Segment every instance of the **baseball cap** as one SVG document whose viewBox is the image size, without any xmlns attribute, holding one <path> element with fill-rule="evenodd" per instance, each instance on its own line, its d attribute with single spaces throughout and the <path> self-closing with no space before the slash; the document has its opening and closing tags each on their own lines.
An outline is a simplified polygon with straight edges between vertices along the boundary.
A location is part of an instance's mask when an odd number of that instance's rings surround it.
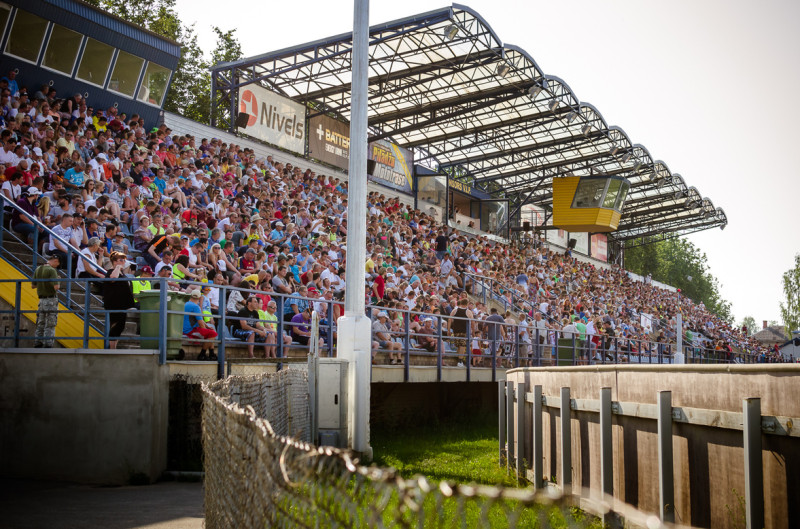
<svg viewBox="0 0 800 529">
<path fill-rule="evenodd" d="M 29 196 L 37 196 L 41 195 L 41 191 L 37 188 L 32 186 L 28 188 L 27 192 Z"/>
<path fill-rule="evenodd" d="M 380 311 L 377 316 L 380 317 L 378 318 L 384 317 L 388 318 L 388 314 L 384 311 Z"/>
<path fill-rule="evenodd" d="M 259 280 L 259 278 L 257 274 L 252 274 L 245 277 L 245 280 L 249 281 L 255 284 L 257 284 Z"/>
<path fill-rule="evenodd" d="M 202 295 L 200 291 L 198 290 L 193 290 L 191 294 L 192 299 L 196 298 L 200 298 Z"/>
<path fill-rule="evenodd" d="M 148 273 L 152 275 L 153 273 L 153 271 L 151 267 L 149 266 L 144 266 L 141 268 L 141 272 L 144 273 Z"/>
</svg>

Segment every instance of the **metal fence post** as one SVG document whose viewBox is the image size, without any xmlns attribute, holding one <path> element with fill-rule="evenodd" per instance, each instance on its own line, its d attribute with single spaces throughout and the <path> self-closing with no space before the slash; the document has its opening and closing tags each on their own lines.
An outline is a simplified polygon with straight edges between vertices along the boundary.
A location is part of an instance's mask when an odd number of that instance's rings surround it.
<svg viewBox="0 0 800 529">
<path fill-rule="evenodd" d="M 283 358 L 283 349 L 284 317 L 284 297 L 280 294 L 277 298 L 277 314 L 279 314 L 277 326 L 276 348 L 277 354 L 275 355 L 279 358 Z"/>
<path fill-rule="evenodd" d="M 37 226 L 33 233 L 33 240 L 34 240 L 32 256 L 32 270 L 36 270 L 38 262 L 39 242 L 39 230 Z"/>
<path fill-rule="evenodd" d="M 533 388 L 532 425 L 532 452 L 534 480 L 534 488 L 539 489 L 544 488 L 543 461 L 543 429 L 542 406 L 542 385 L 535 385 Z"/>
<path fill-rule="evenodd" d="M 84 282 L 85 301 L 84 312 L 83 319 L 84 317 L 83 341 L 83 345 L 84 349 L 88 349 L 88 343 L 89 329 L 90 325 L 89 322 L 91 299 L 91 295 L 89 279 L 87 277 Z"/>
<path fill-rule="evenodd" d="M 404 333 L 405 337 L 404 344 L 404 382 L 408 382 L 410 373 L 410 342 L 411 338 L 410 333 L 410 325 L 409 321 L 411 316 L 411 312 L 405 314 L 404 323 Z"/>
<path fill-rule="evenodd" d="M 660 515 L 662 521 L 674 523 L 674 486 L 673 463 L 672 430 L 672 416 L 671 391 L 660 391 L 658 395 L 658 440 Z"/>
<path fill-rule="evenodd" d="M 502 466 L 506 440 L 505 438 L 506 430 L 506 412 L 505 408 L 506 404 L 505 385 L 506 387 L 505 381 L 498 381 L 498 428 L 499 450 L 499 464 Z"/>
<path fill-rule="evenodd" d="M 472 359 L 471 336 L 471 321 L 468 320 L 466 323 L 466 363 L 466 381 L 469 382 L 471 381 L 471 369 Z"/>
<path fill-rule="evenodd" d="M 764 501 L 762 455 L 761 408 L 760 398 L 748 398 L 743 400 L 743 426 L 744 468 L 746 512 L 746 528 L 751 529 L 759 529 L 764 527 Z"/>
<path fill-rule="evenodd" d="M 437 319 L 437 376 L 436 378 L 437 382 L 441 382 L 442 378 L 442 373 L 443 351 L 444 345 L 442 337 L 442 319 L 441 315 Z"/>
<path fill-rule="evenodd" d="M 333 345 L 334 338 L 333 333 L 334 324 L 333 320 L 334 310 L 333 312 L 334 301 L 328 304 L 326 317 L 328 322 L 327 334 L 328 336 L 328 357 L 332 358 L 334 356 Z M 408 333 L 405 334 L 408 336 Z"/>
<path fill-rule="evenodd" d="M 22 311 L 21 302 L 21 293 L 22 281 L 17 281 L 15 287 L 15 297 L 14 328 L 14 347 L 19 348 L 20 336 L 21 312 Z M 37 326 L 38 324 L 38 314 L 37 316 Z"/>
<path fill-rule="evenodd" d="M 573 366 L 577 365 L 576 337 L 574 331 L 571 335 L 572 358 L 572 364 Z"/>
<path fill-rule="evenodd" d="M 219 288 L 218 306 L 220 313 L 220 325 L 218 331 L 218 336 L 219 342 L 217 358 L 218 360 L 218 371 L 217 375 L 219 379 L 225 378 L 226 346 L 225 334 L 226 330 L 226 308 L 227 298 L 225 285 Z"/>
<path fill-rule="evenodd" d="M 168 308 L 168 286 L 166 283 L 165 278 L 160 278 L 161 281 L 159 294 L 160 298 L 159 305 L 159 336 L 158 340 L 159 346 L 159 364 L 162 365 L 166 364 L 167 354 Z"/>
<path fill-rule="evenodd" d="M 514 367 L 517 368 L 519 367 L 520 351 L 520 343 L 519 328 L 516 324 L 511 326 L 515 335 L 514 343 L 515 349 L 515 354 Z"/>
<path fill-rule="evenodd" d="M 514 450 L 514 386 L 513 382 L 506 380 L 506 417 L 507 433 L 506 437 L 507 441 L 507 455 L 506 462 L 507 470 L 510 469 L 512 458 L 516 457 Z"/>
<path fill-rule="evenodd" d="M 523 383 L 517 383 L 516 388 L 516 417 L 517 421 L 516 436 L 516 466 L 517 480 L 520 481 L 525 477 L 524 473 L 525 467 L 523 462 L 524 458 L 524 432 L 525 400 L 524 392 L 525 388 Z"/>
<path fill-rule="evenodd" d="M 600 389 L 600 445 L 601 459 L 600 463 L 602 492 L 608 496 L 613 496 L 613 447 L 611 393 L 611 388 L 605 387 Z"/>
<path fill-rule="evenodd" d="M 561 387 L 561 398 L 560 412 L 561 416 L 560 426 L 561 442 L 561 474 L 562 490 L 563 494 L 569 494 L 569 490 L 572 482 L 571 441 L 571 410 L 570 387 Z"/>
<path fill-rule="evenodd" d="M 66 297 L 66 304 L 67 308 L 71 310 L 73 305 L 72 300 L 72 282 L 67 280 Z M 66 276 L 69 280 L 72 274 L 72 251 L 68 245 L 67 252 Z"/>
</svg>

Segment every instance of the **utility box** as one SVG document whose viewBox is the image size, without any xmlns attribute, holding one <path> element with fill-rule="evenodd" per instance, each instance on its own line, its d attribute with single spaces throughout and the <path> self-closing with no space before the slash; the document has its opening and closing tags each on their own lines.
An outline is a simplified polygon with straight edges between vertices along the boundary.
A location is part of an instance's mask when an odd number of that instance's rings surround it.
<svg viewBox="0 0 800 529">
<path fill-rule="evenodd" d="M 347 443 L 347 413 L 346 404 L 348 363 L 344 360 L 335 358 L 309 358 L 309 392 L 312 399 L 312 421 L 313 425 L 312 442 L 321 446 L 331 446 L 339 448 L 345 448 Z"/>
</svg>

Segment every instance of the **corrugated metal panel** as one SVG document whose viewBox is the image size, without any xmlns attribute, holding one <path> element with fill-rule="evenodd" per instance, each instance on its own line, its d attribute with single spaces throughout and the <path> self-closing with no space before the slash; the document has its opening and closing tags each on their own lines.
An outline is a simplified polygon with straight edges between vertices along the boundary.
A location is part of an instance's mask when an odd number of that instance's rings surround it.
<svg viewBox="0 0 800 529">
<path fill-rule="evenodd" d="M 172 70 L 176 68 L 180 52 L 180 46 L 154 34 L 97 10 L 86 4 L 72 0 L 6 0 L 8 3 L 110 45 L 166 67 Z"/>
</svg>

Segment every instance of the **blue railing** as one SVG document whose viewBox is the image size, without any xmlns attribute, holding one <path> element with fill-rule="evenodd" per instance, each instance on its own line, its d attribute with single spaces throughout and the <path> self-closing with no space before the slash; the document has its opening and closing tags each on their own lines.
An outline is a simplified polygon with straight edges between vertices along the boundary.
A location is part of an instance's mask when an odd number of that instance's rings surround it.
<svg viewBox="0 0 800 529">
<path fill-rule="evenodd" d="M 559 366 L 613 363 L 636 363 L 657 364 L 681 361 L 675 350 L 674 345 L 622 337 L 603 338 L 598 345 L 590 339 L 582 340 L 579 334 L 568 336 L 556 329 L 541 329 L 531 322 L 527 328 L 517 323 L 489 323 L 485 321 L 369 305 L 365 314 L 374 321 L 381 310 L 388 313 L 389 340 L 372 338 L 378 345 L 373 352 L 377 363 L 386 355 L 397 357 L 404 371 L 404 380 L 409 380 L 409 368 L 416 365 L 436 366 L 438 381 L 444 368 L 459 367 L 466 371 L 466 381 L 471 380 L 474 369 L 490 369 L 494 381 L 498 369 L 525 366 Z M 141 332 L 124 334 L 118 339 L 137 348 L 143 341 L 156 342 L 161 363 L 168 361 L 168 351 L 177 351 L 187 344 L 200 344 L 204 348 L 216 348 L 219 375 L 223 376 L 228 349 L 248 347 L 249 343 L 229 337 L 229 327 L 238 317 L 224 309 L 230 296 L 269 295 L 277 304 L 276 338 L 274 346 L 277 358 L 284 358 L 288 349 L 306 351 L 311 347 L 294 341 L 283 343 L 297 324 L 284 319 L 284 307 L 296 301 L 325 304 L 318 313 L 320 320 L 321 355 L 336 356 L 336 326 L 331 324 L 335 314 L 343 314 L 343 307 L 340 302 L 284 295 L 223 285 L 181 281 L 182 286 L 218 288 L 218 310 L 211 313 L 218 338 L 205 340 L 172 332 L 189 312 L 171 309 L 167 299 L 174 293 L 169 287 L 170 278 L 148 278 L 152 285 L 159 284 L 159 301 L 156 309 L 112 310 L 85 304 L 78 310 L 61 310 L 82 317 L 84 324 L 79 336 L 56 336 L 55 340 L 75 340 L 88 347 L 93 340 L 101 340 L 105 349 L 113 339 L 108 333 L 113 314 L 137 315 L 141 325 L 142 315 L 157 314 L 157 329 L 142 328 Z M 30 346 L 36 337 L 21 335 L 21 318 L 35 314 L 37 310 L 21 310 L 22 288 L 31 288 L 31 280 L 0 280 L 15 285 L 15 307 L 0 313 L 11 314 L 15 322 L 13 347 Z M 736 354 L 686 346 L 683 361 L 697 363 L 750 363 L 756 361 L 753 355 Z M 93 278 L 46 280 L 51 282 L 80 283 L 85 291 L 90 291 L 91 285 L 119 281 L 134 282 L 140 278 L 122 277 L 117 279 Z M 453 332 L 459 320 L 464 321 L 465 334 L 456 336 Z M 87 323 L 90 318 L 104 323 L 93 327 Z M 171 316 L 180 318 L 179 322 L 170 322 Z M 265 343 L 255 343 L 254 347 L 265 347 Z M 94 337 L 92 330 L 99 332 L 100 337 Z"/>
</svg>

